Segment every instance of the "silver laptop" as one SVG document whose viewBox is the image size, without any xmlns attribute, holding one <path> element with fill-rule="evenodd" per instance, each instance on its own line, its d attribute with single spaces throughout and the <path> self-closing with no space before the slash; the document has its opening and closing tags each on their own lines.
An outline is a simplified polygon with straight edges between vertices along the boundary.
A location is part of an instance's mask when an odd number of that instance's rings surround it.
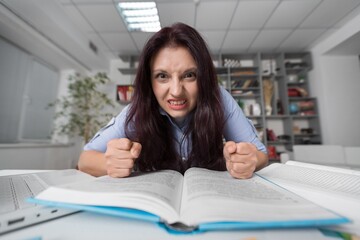
<svg viewBox="0 0 360 240">
<path fill-rule="evenodd" d="M 0 235 L 4 234 L 8 232 L 32 225 L 78 212 L 78 210 L 73 210 L 42 206 L 26 202 L 26 198 L 33 197 L 49 186 L 54 185 L 58 185 L 83 180 L 87 177 L 92 178 L 92 177 L 73 169 L 69 169 L 67 170 L 61 170 L 37 173 L 5 176 L 0 176 Z"/>
</svg>

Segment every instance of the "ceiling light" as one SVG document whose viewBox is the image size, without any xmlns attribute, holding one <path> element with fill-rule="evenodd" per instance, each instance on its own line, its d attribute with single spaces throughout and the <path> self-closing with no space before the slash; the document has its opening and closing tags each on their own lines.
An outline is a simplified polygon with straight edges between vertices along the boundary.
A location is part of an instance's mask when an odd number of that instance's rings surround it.
<svg viewBox="0 0 360 240">
<path fill-rule="evenodd" d="M 124 21 L 126 24 L 129 31 L 155 32 L 161 29 L 161 25 L 159 19 L 157 7 L 155 2 L 121 2 L 117 4 L 117 8 Z"/>
</svg>

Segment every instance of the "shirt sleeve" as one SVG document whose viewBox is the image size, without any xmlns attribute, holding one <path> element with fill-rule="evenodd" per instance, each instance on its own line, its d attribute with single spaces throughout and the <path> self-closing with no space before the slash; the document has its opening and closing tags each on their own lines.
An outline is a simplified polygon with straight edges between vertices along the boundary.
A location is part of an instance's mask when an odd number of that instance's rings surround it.
<svg viewBox="0 0 360 240">
<path fill-rule="evenodd" d="M 244 114 L 242 110 L 234 99 L 229 92 L 220 86 L 221 92 L 222 103 L 224 108 L 224 115 L 225 121 L 223 134 L 226 141 L 233 141 L 237 143 L 242 142 L 248 142 L 254 144 L 260 152 L 261 151 L 267 153 L 266 147 L 260 140 L 257 135 L 257 132 L 251 120 L 248 119 Z"/>
<path fill-rule="evenodd" d="M 127 137 L 125 133 L 125 124 L 127 113 L 128 113 L 129 105 L 128 105 L 115 117 L 110 120 L 107 125 L 106 125 L 98 131 L 90 141 L 84 146 L 84 150 L 94 150 L 100 152 L 105 152 L 107 148 L 107 144 L 110 140 L 118 138 L 125 138 Z"/>
</svg>

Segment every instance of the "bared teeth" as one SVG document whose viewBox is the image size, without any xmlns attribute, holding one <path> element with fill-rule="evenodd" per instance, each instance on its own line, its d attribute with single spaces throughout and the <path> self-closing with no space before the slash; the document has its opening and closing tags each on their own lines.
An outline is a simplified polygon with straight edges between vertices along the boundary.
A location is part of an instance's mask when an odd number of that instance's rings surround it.
<svg viewBox="0 0 360 240">
<path fill-rule="evenodd" d="M 186 101 L 184 100 L 180 101 L 170 101 L 168 102 L 172 105 L 181 105 L 185 104 Z"/>
</svg>

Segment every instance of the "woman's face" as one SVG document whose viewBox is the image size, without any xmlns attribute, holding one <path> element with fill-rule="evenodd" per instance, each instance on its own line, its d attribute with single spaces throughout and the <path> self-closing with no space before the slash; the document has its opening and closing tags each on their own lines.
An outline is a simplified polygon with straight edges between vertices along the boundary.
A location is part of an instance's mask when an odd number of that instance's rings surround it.
<svg viewBox="0 0 360 240">
<path fill-rule="evenodd" d="M 176 122 L 181 123 L 184 119 L 196 106 L 198 93 L 197 78 L 197 66 L 193 58 L 187 49 L 183 47 L 165 47 L 159 51 L 152 61 L 151 68 L 151 78 L 153 91 L 159 104 Z"/>
</svg>

